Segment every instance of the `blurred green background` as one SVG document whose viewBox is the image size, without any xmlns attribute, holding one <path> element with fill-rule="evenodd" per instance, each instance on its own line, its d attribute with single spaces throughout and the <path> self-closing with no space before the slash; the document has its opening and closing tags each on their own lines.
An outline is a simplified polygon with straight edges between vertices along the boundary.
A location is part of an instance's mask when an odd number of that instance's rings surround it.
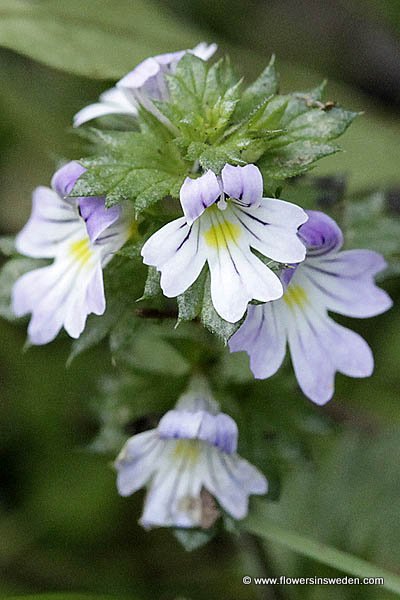
<svg viewBox="0 0 400 600">
<path fill-rule="evenodd" d="M 333 574 L 330 569 L 269 544 L 265 549 L 268 563 L 260 566 L 254 560 L 254 539 L 223 534 L 201 549 L 187 554 L 168 531 L 144 532 L 137 524 L 143 495 L 127 499 L 118 498 L 109 458 L 85 450 L 98 430 L 95 405 L 98 381 L 114 370 L 106 348 L 87 352 L 66 368 L 70 344 L 65 337 L 47 347 L 24 350 L 25 329 L 2 321 L 0 325 L 0 594 L 4 596 L 46 591 L 73 591 L 116 594 L 124 598 L 153 599 L 321 599 L 386 599 L 394 596 L 376 587 L 302 587 L 278 588 L 242 586 L 243 574 L 302 576 Z M 394 219 L 400 206 L 400 3 L 396 0 L 271 0 L 167 0 L 142 3 L 122 1 L 128 34 L 137 14 L 141 16 L 132 32 L 132 50 L 124 61 L 132 66 L 149 54 L 186 47 L 202 40 L 218 42 L 222 53 L 229 52 L 247 80 L 255 76 L 276 52 L 283 91 L 306 89 L 329 77 L 328 96 L 351 109 L 365 111 L 340 141 L 346 152 L 324 160 L 314 172 L 319 176 L 331 173 L 345 177 L 349 193 L 358 197 L 381 189 L 389 200 Z M 372 561 L 400 574 L 400 418 L 399 391 L 400 313 L 396 307 L 386 315 L 351 326 L 365 336 L 376 353 L 376 372 L 370 380 L 352 381 L 338 376 L 336 397 L 323 411 L 313 407 L 299 395 L 292 398 L 279 375 L 266 384 L 243 383 L 235 387 L 248 414 L 256 416 L 257 406 L 265 405 L 264 437 L 270 436 L 272 445 L 281 443 L 280 436 L 302 414 L 295 428 L 304 437 L 283 443 L 287 458 L 279 504 L 271 500 L 271 515 L 285 526 Z M 1 234 L 13 234 L 23 225 L 30 211 L 31 191 L 36 185 L 48 183 L 56 164 L 67 157 L 79 156 L 80 142 L 69 131 L 73 114 L 113 83 L 63 73 L 5 49 L 0 51 L 2 82 L 0 88 L 0 170 Z M 158 389 L 172 403 L 177 384 L 166 380 Z M 391 279 L 384 284 L 395 299 L 400 296 L 399 280 Z M 267 475 L 275 469 L 271 456 L 257 460 Z M 103 5 L 118 12 L 119 0 Z M 82 18 L 91 2 L 80 2 Z"/>
</svg>

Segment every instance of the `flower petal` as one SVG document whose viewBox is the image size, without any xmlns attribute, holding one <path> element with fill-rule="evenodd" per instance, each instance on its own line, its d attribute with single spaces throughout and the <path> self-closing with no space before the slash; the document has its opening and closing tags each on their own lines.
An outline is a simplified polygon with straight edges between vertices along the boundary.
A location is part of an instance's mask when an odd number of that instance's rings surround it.
<svg viewBox="0 0 400 600">
<path fill-rule="evenodd" d="M 144 245 L 141 252 L 145 264 L 155 266 L 161 273 L 161 286 L 165 295 L 169 297 L 174 297 L 184 292 L 198 278 L 206 259 L 203 240 L 200 234 L 200 225 L 197 221 L 190 226 L 186 224 L 185 218 L 182 217 L 166 225 L 150 237 Z"/>
<path fill-rule="evenodd" d="M 329 254 L 340 249 L 343 244 L 343 235 L 341 230 L 334 220 L 327 215 L 319 211 L 307 210 L 308 220 L 300 227 L 299 236 L 306 246 L 308 256 L 315 256 Z"/>
<path fill-rule="evenodd" d="M 260 206 L 263 192 L 263 179 L 260 171 L 255 165 L 250 164 L 243 167 L 226 164 L 222 170 L 221 174 L 224 192 L 230 197 L 236 199 L 240 205 L 248 207 L 252 206 L 256 207 Z"/>
<path fill-rule="evenodd" d="M 392 306 L 392 301 L 386 292 L 378 287 L 374 281 L 375 274 L 385 268 L 386 264 L 382 256 L 375 252 L 368 250 L 351 250 L 342 252 L 336 255 L 316 258 L 310 257 L 301 268 L 302 273 L 312 285 L 315 296 L 319 295 L 327 308 L 337 313 L 349 316 L 363 318 L 374 316 L 383 313 Z"/>
<path fill-rule="evenodd" d="M 247 515 L 248 509 L 248 500 L 250 494 L 265 494 L 267 491 L 267 480 L 255 467 L 237 455 L 228 455 L 220 452 L 213 448 L 209 448 L 207 454 L 208 464 L 205 486 L 210 493 L 214 495 L 223 508 L 235 519 L 242 519 Z"/>
<path fill-rule="evenodd" d="M 77 180 L 86 170 L 83 166 L 76 161 L 70 161 L 54 173 L 51 183 L 52 188 L 54 189 L 61 198 L 68 196 L 72 190 Z"/>
<path fill-rule="evenodd" d="M 305 247 L 297 236 L 297 228 L 307 220 L 307 215 L 301 208 L 295 205 L 281 200 L 269 199 L 264 198 L 260 208 L 245 208 L 233 205 L 232 209 L 235 213 L 242 226 L 248 233 L 250 245 L 267 257 L 282 263 L 297 263 L 304 260 L 306 252 Z"/>
<path fill-rule="evenodd" d="M 104 198 L 100 197 L 86 197 L 79 199 L 79 208 L 82 217 L 86 223 L 87 232 L 92 243 L 96 241 L 99 236 L 109 227 L 120 219 L 121 215 L 121 206 L 114 206 L 110 208 L 106 208 Z"/>
<path fill-rule="evenodd" d="M 249 306 L 246 319 L 237 332 L 229 339 L 229 348 L 231 352 L 246 351 L 250 358 L 250 367 L 256 379 L 264 379 L 274 375 L 281 365 L 285 356 L 286 350 L 286 334 L 284 328 L 284 321 L 281 309 L 281 300 L 264 304 L 260 306 Z"/>
<path fill-rule="evenodd" d="M 217 207 L 212 213 L 210 208 L 202 219 L 202 223 L 206 245 L 207 259 L 211 274 L 211 296 L 215 309 L 222 318 L 229 322 L 236 322 L 242 318 L 250 301 L 254 299 L 264 302 L 280 298 L 283 292 L 282 284 L 277 276 L 259 259 L 250 251 L 248 237 L 246 231 L 242 228 L 230 206 L 224 211 L 220 211 Z"/>
<path fill-rule="evenodd" d="M 16 248 L 22 254 L 36 258 L 51 258 L 55 256 L 60 243 L 81 229 L 81 223 L 78 212 L 74 203 L 61 199 L 56 192 L 46 187 L 41 186 L 34 190 L 32 200 L 32 212 L 28 221 L 16 238 Z"/>
<path fill-rule="evenodd" d="M 202 42 L 197 45 L 191 50 L 189 52 L 200 58 L 205 61 L 209 60 L 214 54 L 218 48 L 217 44 L 213 43 L 209 44 Z"/>
<path fill-rule="evenodd" d="M 112 114 L 125 114 L 130 115 L 133 117 L 137 116 L 137 108 L 127 97 L 123 90 L 114 87 L 101 94 L 99 98 L 99 102 L 86 106 L 77 113 L 75 115 L 73 119 L 73 126 L 77 127 L 91 120 L 104 116 Z"/>
<path fill-rule="evenodd" d="M 164 450 L 165 444 L 159 439 L 154 429 L 134 436 L 129 439 L 122 450 L 115 463 L 115 466 L 118 472 L 117 481 L 117 485 L 118 491 L 121 496 L 129 496 L 139 489 L 144 486 L 151 477 L 157 467 L 157 460 Z"/>
<path fill-rule="evenodd" d="M 200 440 L 214 446 L 227 453 L 231 453 L 237 450 L 237 442 L 238 432 L 236 423 L 232 418 L 225 414 L 221 413 L 213 415 L 206 411 L 202 410 L 193 412 L 182 410 L 171 410 L 166 413 L 160 421 L 157 430 L 161 439 L 195 439 Z"/>
<path fill-rule="evenodd" d="M 213 204 L 221 194 L 221 190 L 216 175 L 210 170 L 196 180 L 189 177 L 186 178 L 180 190 L 180 200 L 186 220 L 189 225 L 199 217 L 203 213 L 205 209 Z"/>
<path fill-rule="evenodd" d="M 293 365 L 298 383 L 304 394 L 314 402 L 321 406 L 330 400 L 334 393 L 334 378 L 336 370 L 330 358 L 330 354 L 324 351 L 324 342 L 323 338 L 325 331 L 320 329 L 315 321 L 313 313 L 309 311 L 292 312 L 288 309 L 287 314 L 288 341 Z"/>
<path fill-rule="evenodd" d="M 177 447 L 176 442 L 169 440 L 164 443 L 165 452 L 159 459 L 159 467 L 155 476 L 151 483 L 150 488 L 145 500 L 144 510 L 140 522 L 144 527 L 163 526 L 188 527 L 201 526 L 201 508 L 200 491 L 202 486 L 201 467 L 201 459 L 192 460 L 192 454 L 176 451 Z"/>
</svg>

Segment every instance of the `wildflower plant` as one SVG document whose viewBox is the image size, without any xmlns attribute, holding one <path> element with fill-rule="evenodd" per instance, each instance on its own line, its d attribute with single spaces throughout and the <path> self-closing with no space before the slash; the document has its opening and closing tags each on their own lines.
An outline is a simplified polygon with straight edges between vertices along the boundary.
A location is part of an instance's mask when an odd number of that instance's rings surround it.
<svg viewBox="0 0 400 600">
<path fill-rule="evenodd" d="M 215 58 L 216 46 L 202 43 L 192 49 L 146 59 L 91 105 L 80 110 L 73 121 L 77 132 L 91 151 L 58 168 L 50 186 L 35 189 L 31 218 L 7 250 L 11 256 L 0 277 L 10 301 L 7 318 L 30 316 L 28 343 L 49 344 L 63 329 L 73 340 L 70 361 L 91 347 L 107 340 L 113 359 L 113 375 L 101 384 L 100 432 L 92 447 L 118 457 L 115 464 L 119 494 L 128 496 L 143 486 L 148 488 L 141 522 L 145 527 L 166 526 L 174 528 L 184 545 L 194 546 L 181 530 L 207 530 L 202 543 L 217 532 L 221 521 L 231 529 L 248 514 L 250 496 L 267 494 L 267 480 L 272 482 L 272 493 L 265 502 L 276 500 L 279 480 L 299 447 L 313 443 L 315 433 L 306 434 L 303 421 L 315 413 L 312 403 L 304 400 L 285 358 L 288 343 L 297 382 L 306 398 L 321 405 L 333 398 L 336 370 L 350 377 L 367 377 L 373 373 L 373 352 L 359 335 L 332 319 L 328 312 L 365 319 L 389 310 L 392 300 L 375 282 L 375 275 L 385 273 L 386 259 L 373 248 L 346 249 L 346 222 L 357 232 L 360 219 L 351 207 L 339 226 L 334 219 L 336 206 L 325 215 L 304 191 L 311 180 L 304 175 L 321 159 L 341 150 L 335 140 L 346 130 L 358 114 L 324 99 L 325 85 L 306 91 L 280 94 L 274 57 L 255 81 L 248 86 L 226 57 Z M 279 368 L 281 409 L 274 414 L 269 408 L 270 396 L 276 393 L 276 377 L 269 381 Z M 270 442 L 264 432 L 272 427 L 278 438 Z M 145 431 L 135 430 L 139 417 L 146 422 Z M 292 429 L 288 432 L 285 411 L 292 416 Z M 133 425 L 135 433 L 128 439 L 124 427 Z"/>
</svg>

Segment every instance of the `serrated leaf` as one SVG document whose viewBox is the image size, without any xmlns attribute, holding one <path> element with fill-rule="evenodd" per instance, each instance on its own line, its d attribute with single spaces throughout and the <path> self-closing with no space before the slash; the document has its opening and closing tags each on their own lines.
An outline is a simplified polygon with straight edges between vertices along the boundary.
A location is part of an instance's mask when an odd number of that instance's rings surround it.
<svg viewBox="0 0 400 600">
<path fill-rule="evenodd" d="M 140 300 L 144 300 L 156 297 L 157 296 L 162 295 L 162 291 L 160 285 L 160 279 L 161 275 L 159 271 L 154 267 L 148 267 L 148 272 L 143 293 L 143 294 Z"/>
<path fill-rule="evenodd" d="M 72 343 L 71 350 L 67 363 L 68 365 L 83 352 L 95 346 L 105 339 L 116 324 L 128 309 L 133 311 L 137 299 L 141 293 L 144 280 L 144 268 L 139 257 L 129 258 L 122 256 L 116 256 L 104 271 L 104 283 L 106 302 L 106 311 L 102 316 L 93 315 L 89 316 L 85 329 L 79 338 Z"/>
<path fill-rule="evenodd" d="M 165 115 L 170 119 L 180 132 L 181 136 L 176 142 L 183 148 L 194 141 L 211 144 L 216 140 L 227 125 L 239 100 L 239 92 L 240 82 L 234 75 L 228 60 L 223 59 L 212 65 L 188 53 L 178 64 L 175 73 L 167 77 L 168 86 L 170 91 L 170 101 L 165 105 L 158 105 Z"/>
<path fill-rule="evenodd" d="M 255 81 L 251 85 L 247 87 L 242 96 L 235 112 L 235 117 L 240 120 L 254 109 L 268 97 L 277 94 L 279 82 L 275 66 L 275 58 L 273 55 L 269 64 Z"/>
<path fill-rule="evenodd" d="M 177 197 L 183 180 L 187 170 L 171 137 L 167 139 L 148 129 L 138 132 L 100 132 L 94 130 L 100 155 L 95 158 L 84 159 L 80 162 L 88 169 L 78 180 L 71 194 L 73 196 L 106 196 L 106 206 L 111 206 L 126 200 L 131 200 L 138 214 L 156 202 L 169 195 Z"/>
<path fill-rule="evenodd" d="M 199 277 L 186 292 L 177 298 L 178 306 L 178 322 L 192 320 L 199 317 L 202 323 L 211 333 L 215 334 L 219 337 L 226 343 L 227 341 L 240 326 L 242 321 L 235 323 L 230 323 L 221 318 L 215 310 L 211 299 L 210 282 L 210 275 L 206 266 Z"/>
</svg>

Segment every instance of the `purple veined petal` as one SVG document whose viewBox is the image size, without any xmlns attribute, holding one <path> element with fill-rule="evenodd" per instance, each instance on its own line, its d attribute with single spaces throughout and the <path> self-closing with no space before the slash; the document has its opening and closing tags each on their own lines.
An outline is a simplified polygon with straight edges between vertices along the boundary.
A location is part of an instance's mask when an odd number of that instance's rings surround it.
<svg viewBox="0 0 400 600">
<path fill-rule="evenodd" d="M 114 87 L 102 93 L 99 98 L 99 102 L 86 106 L 77 113 L 75 115 L 73 119 L 73 126 L 77 127 L 91 120 L 112 114 L 125 114 L 133 117 L 137 116 L 137 107 L 129 100 L 124 92 L 118 88 Z"/>
<path fill-rule="evenodd" d="M 81 221 L 75 204 L 64 200 L 54 191 L 44 186 L 40 186 L 34 190 L 32 197 L 32 212 L 30 218 L 16 238 L 16 249 L 22 254 L 36 258 L 52 258 L 56 255 L 59 244 L 81 228 Z"/>
<path fill-rule="evenodd" d="M 318 327 L 318 321 L 310 310 L 293 313 L 288 308 L 286 315 L 289 348 L 295 373 L 299 386 L 305 395 L 318 405 L 323 405 L 331 399 L 334 393 L 334 379 L 336 370 L 330 358 L 330 354 L 325 351 L 323 338 L 325 331 Z"/>
<path fill-rule="evenodd" d="M 321 319 L 319 327 L 323 333 L 323 343 L 325 352 L 330 354 L 330 358 L 336 370 L 350 377 L 357 378 L 364 378 L 372 375 L 374 367 L 374 361 L 372 352 L 366 341 L 357 333 L 337 323 L 325 314 Z"/>
<path fill-rule="evenodd" d="M 206 260 L 204 245 L 200 232 L 200 225 L 197 221 L 190 226 L 186 224 L 185 218 L 182 217 L 166 225 L 150 237 L 144 245 L 141 252 L 145 264 L 156 267 L 161 273 L 160 283 L 164 294 L 168 297 L 175 297 L 185 292 L 199 276 Z"/>
<path fill-rule="evenodd" d="M 101 315 L 105 312 L 106 306 L 103 281 L 103 277 L 100 260 L 93 267 L 89 273 L 85 270 L 81 270 L 70 293 L 63 323 L 64 328 L 68 334 L 75 339 L 79 338 L 85 327 L 87 316 L 92 313 Z"/>
<path fill-rule="evenodd" d="M 193 527 L 200 525 L 201 517 L 201 507 L 199 500 L 202 481 L 198 475 L 198 467 L 200 456 L 195 457 L 192 453 L 185 452 L 184 448 L 176 446 L 186 442 L 169 440 L 164 442 L 164 452 L 159 459 L 157 472 L 152 480 L 145 500 L 144 509 L 140 522 L 145 528 L 160 526 Z"/>
<path fill-rule="evenodd" d="M 250 251 L 248 237 L 246 229 L 242 227 L 230 205 L 223 211 L 210 209 L 202 218 L 203 235 L 205 242 L 208 262 L 211 274 L 211 295 L 214 308 L 222 318 L 229 322 L 236 322 L 242 318 L 249 302 L 253 299 L 265 302 L 276 299 L 282 296 L 283 290 L 280 280 L 267 266 Z"/>
<path fill-rule="evenodd" d="M 374 251 L 366 250 L 347 250 L 331 256 L 309 257 L 301 268 L 302 277 L 306 277 L 313 290 L 314 296 L 319 296 L 329 310 L 347 316 L 362 318 L 371 317 L 383 313 L 392 306 L 392 302 L 388 294 L 374 283 L 374 275 L 385 268 L 386 264 L 382 256 Z"/>
<path fill-rule="evenodd" d="M 96 241 L 103 232 L 112 225 L 117 222 L 121 215 L 121 207 L 115 206 L 107 209 L 105 206 L 105 200 L 101 197 L 86 197 L 78 199 L 80 213 L 86 224 L 87 232 L 92 243 Z"/>
<path fill-rule="evenodd" d="M 260 171 L 255 165 L 250 164 L 243 167 L 226 164 L 222 170 L 221 174 L 223 185 L 223 189 L 226 195 L 238 201 L 242 205 L 248 207 L 252 206 L 256 207 L 260 206 L 263 194 L 263 179 Z"/>
<path fill-rule="evenodd" d="M 205 483 L 206 489 L 217 499 L 220 504 L 230 515 L 236 519 L 242 519 L 248 514 L 248 503 L 250 494 L 265 494 L 267 491 L 267 480 L 258 470 L 245 460 L 236 455 L 229 455 L 219 452 L 214 448 L 209 448 L 207 452 L 208 467 L 207 472 L 207 479 Z"/>
<path fill-rule="evenodd" d="M 164 63 L 160 62 L 160 57 L 150 57 L 140 63 L 130 72 L 121 79 L 117 84 L 117 89 L 122 88 L 133 90 L 140 89 L 153 78 L 157 76 L 161 68 L 161 64 L 168 64 L 168 62 Z M 172 55 L 164 55 L 170 57 Z"/>
<path fill-rule="evenodd" d="M 205 174 L 198 178 L 194 179 L 187 177 L 182 185 L 180 192 L 180 201 L 186 220 L 189 225 L 195 221 L 206 209 L 214 203 L 221 194 L 221 189 L 216 176 L 210 169 Z"/>
<path fill-rule="evenodd" d="M 18 317 L 32 312 L 31 320 L 28 329 L 29 338 L 32 344 L 39 345 L 47 343 L 53 340 L 63 326 L 71 337 L 77 338 L 83 330 L 88 314 L 94 309 L 104 312 L 102 273 L 99 253 L 90 247 L 88 237 L 79 230 L 76 235 L 59 246 L 58 253 L 53 264 L 27 273 L 17 280 L 14 286 L 12 296 L 13 311 Z"/>
<path fill-rule="evenodd" d="M 298 263 L 304 260 L 306 252 L 305 246 L 298 237 L 297 232 L 298 227 L 307 220 L 307 215 L 301 208 L 295 205 L 281 200 L 269 199 L 263 199 L 261 206 L 257 208 L 252 207 L 247 208 L 232 204 L 232 208 L 243 229 L 247 231 L 250 246 L 257 250 L 270 259 L 283 263 Z"/>
<path fill-rule="evenodd" d="M 228 343 L 231 352 L 245 351 L 249 355 L 250 361 L 250 367 L 256 379 L 265 379 L 274 375 L 281 365 L 284 359 L 286 351 L 286 336 L 283 316 L 280 309 L 281 301 L 276 301 L 256 306 L 249 305 L 246 319 L 239 329 L 230 339 Z"/>
<path fill-rule="evenodd" d="M 129 439 L 115 462 L 115 467 L 118 473 L 117 480 L 117 486 L 119 494 L 124 497 L 132 494 L 144 486 L 152 476 L 157 466 L 157 459 L 164 450 L 164 444 L 158 437 L 154 429 L 134 436 Z"/>
<path fill-rule="evenodd" d="M 319 211 L 307 210 L 308 220 L 300 227 L 299 236 L 306 246 L 308 256 L 316 256 L 329 254 L 338 251 L 343 244 L 343 235 L 341 230 L 334 220 L 327 215 Z"/>
<path fill-rule="evenodd" d="M 77 180 L 86 170 L 85 168 L 76 161 L 71 161 L 56 171 L 52 178 L 51 185 L 54 190 L 58 193 L 61 198 L 68 196 L 72 190 Z"/>
<path fill-rule="evenodd" d="M 203 410 L 194 412 L 175 409 L 167 412 L 160 421 L 158 427 L 158 433 L 161 439 L 185 439 L 200 440 L 214 446 L 227 453 L 231 453 L 237 450 L 237 442 L 238 432 L 236 424 L 232 418 L 225 414 L 221 413 L 213 415 Z"/>
<path fill-rule="evenodd" d="M 169 410 L 161 419 L 157 428 L 158 434 L 161 439 L 198 439 L 199 430 L 206 411 L 191 412 L 182 410 Z"/>
</svg>

